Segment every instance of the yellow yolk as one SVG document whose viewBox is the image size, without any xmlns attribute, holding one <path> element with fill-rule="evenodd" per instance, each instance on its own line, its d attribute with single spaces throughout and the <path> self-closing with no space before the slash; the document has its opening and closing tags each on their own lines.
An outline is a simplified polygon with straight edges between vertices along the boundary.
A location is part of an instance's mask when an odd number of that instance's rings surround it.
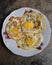
<svg viewBox="0 0 52 65">
<path fill-rule="evenodd" d="M 24 24 L 25 25 L 23 26 L 29 30 L 33 29 L 34 25 L 33 22 L 27 21 L 29 22 L 25 22 Z"/>
<path fill-rule="evenodd" d="M 32 41 L 28 36 L 27 41 L 27 43 L 30 47 L 32 45 Z"/>
<path fill-rule="evenodd" d="M 12 31 L 10 32 L 14 33 L 18 33 L 18 29 L 14 28 L 10 30 Z"/>
<path fill-rule="evenodd" d="M 14 28 L 10 30 L 10 33 L 14 36 L 12 37 L 17 37 L 15 38 L 19 37 L 19 34 L 18 29 Z"/>
<path fill-rule="evenodd" d="M 31 44 L 36 44 L 37 40 L 36 38 L 32 39 L 28 37 L 27 40 L 28 47 L 29 46 L 33 45 Z"/>
</svg>

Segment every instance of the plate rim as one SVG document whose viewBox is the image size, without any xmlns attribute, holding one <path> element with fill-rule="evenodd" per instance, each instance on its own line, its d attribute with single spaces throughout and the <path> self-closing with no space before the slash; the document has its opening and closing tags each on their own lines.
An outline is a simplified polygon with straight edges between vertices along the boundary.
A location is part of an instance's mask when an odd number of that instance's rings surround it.
<svg viewBox="0 0 52 65">
<path fill-rule="evenodd" d="M 9 49 L 7 45 L 5 44 L 2 33 L 4 22 L 7 18 L 8 16 L 9 18 L 11 14 L 16 11 L 20 9 L 22 8 L 20 8 L 15 10 L 14 10 L 4 19 L 1 31 L 2 38 L 5 45 L 13 54 L 22 56 L 27 57 L 29 57 L 37 54 L 33 54 L 28 56 L 29 55 L 25 56 L 27 55 L 22 55 L 14 53 L 13 52 L 13 51 Z M 38 11 L 46 17 L 48 21 L 50 29 L 50 37 L 51 39 L 51 27 L 48 19 L 42 12 L 37 9 L 32 8 L 30 8 Z M 47 46 L 49 43 L 48 41 L 48 43 L 45 47 L 44 49 L 37 53 L 38 54 L 44 50 Z M 24 8 L 29 8 L 31 7 L 21 7 Z M 48 40 L 50 41 L 50 39 Z"/>
</svg>

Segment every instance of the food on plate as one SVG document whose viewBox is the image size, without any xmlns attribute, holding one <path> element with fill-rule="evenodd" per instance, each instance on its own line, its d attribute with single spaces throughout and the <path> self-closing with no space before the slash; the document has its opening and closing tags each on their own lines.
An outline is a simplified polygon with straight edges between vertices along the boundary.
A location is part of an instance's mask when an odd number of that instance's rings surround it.
<svg viewBox="0 0 52 65">
<path fill-rule="evenodd" d="M 31 10 L 30 11 L 26 11 L 23 15 L 21 19 L 22 23 L 22 27 L 23 31 L 25 31 L 29 33 L 32 32 L 36 34 L 38 34 L 42 32 L 45 28 L 46 24 L 46 21 L 44 17 L 41 13 L 37 13 Z"/>
<path fill-rule="evenodd" d="M 23 15 L 21 17 L 17 17 L 11 16 L 7 24 L 6 25 L 5 29 L 8 35 L 11 39 L 15 40 L 18 47 L 19 48 L 25 49 L 26 50 L 35 49 L 39 48 L 40 44 L 44 41 L 43 40 L 42 30 L 43 32 L 46 26 L 46 21 L 43 15 L 40 13 L 34 12 L 36 11 L 28 10 L 30 11 L 25 11 Z"/>
<path fill-rule="evenodd" d="M 43 35 L 41 34 L 37 35 L 36 35 L 32 37 L 30 36 L 24 36 L 26 37 L 20 40 L 17 40 L 16 42 L 18 47 L 21 46 L 19 47 L 26 50 L 35 49 L 38 47 L 39 47 L 43 40 Z"/>
<path fill-rule="evenodd" d="M 21 35 L 21 31 L 19 18 L 12 16 L 9 20 L 9 21 L 6 26 L 6 31 L 9 37 L 15 40 L 18 39 L 22 38 L 21 37 L 20 33 Z"/>
</svg>

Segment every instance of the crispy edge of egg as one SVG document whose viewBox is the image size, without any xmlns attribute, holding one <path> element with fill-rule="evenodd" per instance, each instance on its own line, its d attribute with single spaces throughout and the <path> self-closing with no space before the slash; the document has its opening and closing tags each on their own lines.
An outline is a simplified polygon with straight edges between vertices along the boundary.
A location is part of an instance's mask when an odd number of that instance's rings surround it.
<svg viewBox="0 0 52 65">
<path fill-rule="evenodd" d="M 9 32 L 10 28 L 9 28 L 11 24 L 12 24 L 15 17 L 12 17 L 12 20 L 8 20 L 10 21 L 6 24 L 5 30 L 10 38 L 15 40 L 16 38 L 16 37 L 12 37 Z M 17 21 L 17 20 L 16 19 L 16 21 Z M 19 38 L 17 38 L 17 39 L 18 39 Z"/>
</svg>

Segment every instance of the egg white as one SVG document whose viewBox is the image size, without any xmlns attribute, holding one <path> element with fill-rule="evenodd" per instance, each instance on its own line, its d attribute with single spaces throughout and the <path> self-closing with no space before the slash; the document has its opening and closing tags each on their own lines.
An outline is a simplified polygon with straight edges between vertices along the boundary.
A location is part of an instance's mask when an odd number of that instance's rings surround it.
<svg viewBox="0 0 52 65">
<path fill-rule="evenodd" d="M 25 38 L 24 38 L 21 40 L 16 40 L 17 45 L 19 45 L 22 49 L 26 50 L 30 50 L 35 49 L 40 46 L 41 42 L 43 42 L 43 35 L 41 34 L 37 35 L 36 35 L 31 38 L 35 39 L 34 38 L 36 39 L 36 43 L 33 42 L 31 46 L 28 46 L 26 40 L 25 42 Z"/>
<path fill-rule="evenodd" d="M 28 33 L 32 32 L 36 34 L 38 34 L 43 33 L 41 32 L 45 29 L 46 25 L 46 21 L 44 17 L 41 13 L 37 13 L 33 11 L 30 13 L 29 12 L 29 11 L 23 15 L 21 21 L 22 19 L 22 24 L 24 24 L 24 23 L 29 21 L 35 23 L 37 19 L 39 22 L 40 20 L 40 24 L 39 28 L 34 28 L 30 30 L 29 30 L 23 26 L 22 27 L 23 31 L 28 32 Z M 31 14 L 31 17 L 28 17 L 28 14 L 30 16 Z M 33 18 L 33 20 L 30 19 Z M 35 24 L 34 23 L 34 25 L 35 25 Z"/>
<path fill-rule="evenodd" d="M 11 21 L 10 19 L 6 26 L 6 29 L 5 29 L 7 33 L 10 38 L 16 40 L 16 39 L 20 39 L 21 37 L 20 33 L 21 34 L 20 22 L 19 19 L 18 20 L 15 16 L 14 19 L 13 17 Z M 17 34 L 18 31 L 19 33 L 18 37 L 16 34 Z M 15 32 L 10 31 L 13 30 Z M 15 24 L 15 25 L 14 26 L 14 24 Z M 16 35 L 16 36 L 15 36 L 15 35 Z"/>
</svg>

